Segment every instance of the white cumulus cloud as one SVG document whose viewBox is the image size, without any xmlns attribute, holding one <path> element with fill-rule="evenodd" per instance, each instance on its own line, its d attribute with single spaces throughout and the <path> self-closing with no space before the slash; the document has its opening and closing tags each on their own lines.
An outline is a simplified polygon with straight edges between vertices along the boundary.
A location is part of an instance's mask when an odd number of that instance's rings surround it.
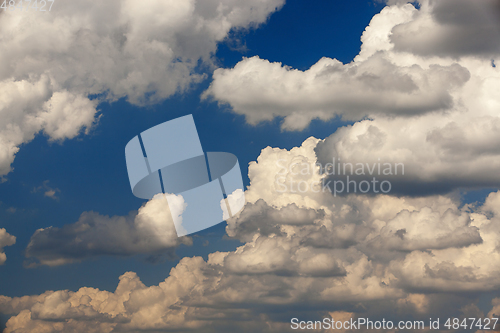
<svg viewBox="0 0 500 333">
<path fill-rule="evenodd" d="M 84 212 L 76 223 L 66 225 L 60 228 L 54 227 L 43 228 L 36 231 L 31 238 L 26 250 L 26 257 L 36 260 L 30 264 L 38 264 L 54 266 L 75 262 L 91 257 L 106 255 L 129 256 L 137 254 L 173 254 L 175 247 L 182 243 L 190 245 L 192 240 L 187 237 L 178 237 L 166 198 L 163 194 L 159 194 L 146 203 L 137 211 L 130 212 L 129 216 L 104 216 L 94 212 Z"/>
<path fill-rule="evenodd" d="M 265 21 L 270 14 L 283 5 L 284 0 L 248 1 L 239 0 L 173 1 L 120 1 L 114 0 L 105 2 L 83 1 L 54 3 L 50 12 L 7 10 L 0 15 L 1 47 L 0 93 L 0 175 L 7 174 L 20 145 L 33 139 L 34 135 L 42 131 L 52 140 L 61 140 L 74 137 L 83 131 L 87 132 L 96 121 L 97 106 L 99 102 L 125 98 L 131 103 L 141 105 L 160 102 L 175 93 L 184 91 L 205 77 L 203 72 L 195 69 L 201 63 L 206 69 L 213 67 L 211 59 L 217 48 L 217 43 L 226 38 L 230 30 L 255 26 Z"/>
<path fill-rule="evenodd" d="M 116 290 L 112 292 L 83 287 L 75 292 L 62 290 L 18 298 L 0 297 L 0 311 L 13 315 L 7 323 L 6 332 L 110 332 L 180 330 L 195 331 L 282 332 L 291 331 L 289 320 L 299 313 L 320 319 L 326 316 L 383 318 L 388 314 L 397 314 L 399 320 L 483 315 L 473 300 L 499 290 L 500 192 L 490 193 L 483 205 L 462 205 L 456 195 L 440 194 L 458 187 L 496 185 L 498 180 L 498 87 L 500 76 L 497 68 L 492 66 L 486 49 L 473 53 L 444 47 L 438 54 L 424 54 L 426 43 L 405 49 L 396 38 L 409 27 L 427 22 L 441 26 L 446 20 L 459 30 L 466 24 L 447 16 L 436 2 L 422 0 L 420 9 L 396 1 L 373 18 L 363 35 L 361 52 L 351 64 L 342 64 L 332 59 L 322 59 L 308 71 L 299 71 L 258 58 L 245 59 L 232 69 L 218 69 L 206 95 L 227 103 L 254 123 L 278 116 L 284 118 L 283 129 L 302 129 L 314 118 L 329 119 L 338 115 L 360 121 L 340 129 L 324 140 L 311 137 L 291 150 L 267 147 L 249 167 L 250 185 L 245 193 L 246 204 L 243 210 L 227 221 L 226 234 L 243 242 L 235 251 L 211 253 L 206 261 L 202 257 L 183 258 L 162 283 L 147 287 L 133 271 L 123 274 Z M 145 236 L 153 237 L 156 250 L 172 243 L 173 221 L 168 228 L 158 217 L 154 200 L 129 217 L 103 217 L 94 213 L 85 213 L 77 223 L 58 229 L 43 229 L 34 234 L 28 252 L 43 263 L 54 264 L 81 259 L 70 252 L 73 247 L 83 254 L 129 254 L 152 250 L 151 246 L 142 242 Z M 350 163 L 405 163 L 405 174 L 391 177 L 395 192 L 383 195 L 353 193 L 336 197 L 326 190 L 322 181 L 331 179 L 319 173 L 317 162 L 331 162 L 334 157 Z M 148 31 L 148 26 L 138 13 L 134 32 Z M 53 251 L 44 240 L 59 240 L 63 251 Z M 457 0 L 457 15 L 470 4 Z M 489 317 L 497 313 L 499 301 L 495 298 Z M 107 94 L 120 96 L 119 90 L 110 90 Z M 113 247 L 101 240 L 102 234 Z M 412 197 L 403 189 L 413 190 Z"/>
</svg>

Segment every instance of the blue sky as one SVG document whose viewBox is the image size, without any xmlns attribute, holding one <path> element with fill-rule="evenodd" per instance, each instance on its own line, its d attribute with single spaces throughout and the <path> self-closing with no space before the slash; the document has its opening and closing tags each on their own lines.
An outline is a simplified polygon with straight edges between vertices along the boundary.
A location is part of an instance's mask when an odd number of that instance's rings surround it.
<svg viewBox="0 0 500 333">
<path fill-rule="evenodd" d="M 249 185 L 247 164 L 257 158 L 262 148 L 269 146 L 289 149 L 298 145 L 309 136 L 324 138 L 345 122 L 333 121 L 325 123 L 317 122 L 301 133 L 281 133 L 278 120 L 255 127 L 245 124 L 243 117 L 232 114 L 223 106 L 200 100 L 199 96 L 208 87 L 210 77 L 185 94 L 173 96 L 163 103 L 144 108 L 133 106 L 123 100 L 111 103 L 101 103 L 98 108 L 103 116 L 90 135 L 83 135 L 60 144 L 48 142 L 47 137 L 40 133 L 18 153 L 7 182 L 1 184 L 2 225 L 18 237 L 16 244 L 8 249 L 10 260 L 2 267 L 1 284 L 6 290 L 1 294 L 12 296 L 41 293 L 48 289 L 65 289 L 76 290 L 85 284 L 110 291 L 116 287 L 116 276 L 128 270 L 138 271 L 146 284 L 156 284 L 165 278 L 165 274 L 178 260 L 153 265 L 144 262 L 144 258 L 100 258 L 87 262 L 53 268 L 41 267 L 30 269 L 23 268 L 24 250 L 35 229 L 51 226 L 59 227 L 76 221 L 82 212 L 92 210 L 105 215 L 122 215 L 139 208 L 143 201 L 131 194 L 124 159 L 124 147 L 133 136 L 157 124 L 188 114 L 193 114 L 204 150 L 232 152 L 238 156 L 245 184 Z M 335 57 L 347 63 L 359 52 L 361 34 L 373 15 L 380 11 L 383 5 L 364 1 L 345 3 L 321 1 L 290 1 L 265 24 L 240 35 L 247 50 L 231 50 L 229 43 L 221 42 L 216 56 L 223 67 L 231 67 L 243 58 L 256 55 L 300 69 L 308 68 L 323 56 Z M 224 233 L 224 222 L 213 230 L 210 236 L 202 236 L 192 248 L 178 249 L 178 256 L 205 255 L 216 250 L 233 249 L 240 242 L 221 240 Z M 33 188 L 40 186 L 47 180 L 49 186 L 60 189 L 57 201 L 44 196 L 42 192 L 32 193 Z M 205 239 L 214 244 L 206 247 L 202 246 Z M 16 213 L 5 212 L 10 207 L 16 208 Z M 93 274 L 97 270 L 103 274 Z M 37 282 L 33 283 L 34 274 Z"/>
<path fill-rule="evenodd" d="M 258 317 L 268 306 L 271 331 L 285 331 L 291 315 L 316 318 L 335 312 L 337 316 L 364 313 L 356 305 L 359 301 L 373 317 L 414 318 L 427 315 L 449 301 L 458 305 L 440 315 L 474 314 L 475 309 L 485 315 L 499 307 L 491 300 L 500 295 L 499 278 L 492 268 L 482 267 L 484 258 L 476 258 L 478 272 L 468 268 L 468 249 L 486 244 L 496 232 L 495 194 L 484 201 L 500 184 L 495 172 L 500 154 L 495 148 L 497 137 L 488 124 L 497 123 L 496 98 L 492 92 L 498 83 L 498 69 L 489 65 L 496 56 L 497 42 L 475 43 L 464 33 L 463 47 L 442 46 L 439 41 L 428 39 L 424 29 L 441 29 L 448 18 L 442 13 L 452 8 L 458 13 L 452 34 L 474 29 L 457 22 L 469 6 L 464 0 L 408 4 L 404 1 L 309 1 L 289 0 L 283 5 L 277 0 L 262 8 L 262 15 L 249 10 L 248 18 L 234 22 L 230 31 L 209 41 L 216 51 L 178 51 L 175 43 L 167 39 L 179 60 L 166 60 L 165 78 L 158 78 L 131 60 L 122 71 L 137 67 L 152 83 L 144 89 L 140 79 L 132 89 L 105 81 L 94 67 L 86 72 L 86 62 L 73 71 L 66 59 L 79 60 L 62 36 L 51 41 L 57 51 L 45 46 L 17 50 L 27 65 L 33 51 L 49 59 L 46 66 L 39 63 L 19 70 L 14 64 L 0 76 L 1 81 L 40 83 L 47 72 L 51 94 L 18 107 L 0 95 L 1 110 L 38 114 L 35 103 L 56 103 L 55 93 L 80 95 L 98 110 L 73 128 L 88 128 L 88 133 L 58 135 L 54 129 L 67 124 L 50 125 L 51 119 L 33 131 L 23 122 L 26 137 L 11 144 L 19 148 L 12 163 L 2 161 L 4 182 L 0 184 L 0 227 L 16 237 L 15 244 L 3 247 L 7 260 L 0 267 L 0 295 L 11 297 L 42 294 L 50 289 L 76 292 L 84 286 L 114 293 L 120 275 L 133 271 L 147 287 L 154 287 L 166 279 L 183 258 L 202 257 L 208 264 L 210 253 L 228 253 L 220 279 L 242 276 L 271 281 L 270 298 L 297 287 L 285 277 L 305 276 L 320 280 L 327 276 L 349 275 L 359 261 L 351 262 L 357 255 L 334 251 L 355 251 L 371 265 L 388 268 L 386 275 L 370 270 L 376 280 L 395 288 L 358 301 L 355 290 L 341 301 L 327 298 L 329 287 L 311 292 L 311 299 L 293 298 L 277 301 L 265 298 L 228 306 L 251 310 L 248 318 Z M 193 245 L 180 244 L 169 251 L 131 255 L 90 255 L 79 261 L 53 266 L 44 265 L 38 258 L 26 258 L 28 244 L 38 229 L 75 224 L 83 212 L 95 212 L 102 216 L 127 216 L 147 203 L 131 194 L 123 148 L 132 137 L 153 126 L 190 113 L 194 118 L 204 150 L 231 152 L 238 157 L 249 200 L 241 218 L 226 228 L 225 222 L 192 236 Z M 272 196 L 257 180 L 276 171 L 263 162 L 273 160 L 273 154 L 309 161 L 316 153 L 319 162 L 340 156 L 353 162 L 404 161 L 407 175 L 389 179 L 406 190 L 392 196 L 317 197 Z M 284 223 L 280 232 L 298 228 L 289 239 L 264 232 L 269 216 L 301 216 L 307 212 L 318 229 L 330 228 L 332 242 L 343 233 L 333 226 L 346 222 L 342 228 L 360 228 L 330 254 L 318 239 L 301 234 L 310 227 Z M 255 273 L 254 268 L 237 266 L 249 258 L 229 259 L 250 249 L 268 251 L 260 241 L 282 244 L 267 252 L 267 259 L 259 259 L 264 267 L 270 257 L 283 258 L 292 268 Z M 427 276 L 416 282 L 410 277 L 420 274 L 398 267 L 418 262 L 417 256 L 424 256 L 432 276 L 452 284 L 450 291 Z M 228 321 L 204 323 L 215 330 L 237 330 L 241 318 L 227 310 Z M 61 29 L 54 17 L 42 18 L 31 12 L 23 18 L 57 31 Z M 338 256 L 325 273 L 297 261 L 304 254 L 311 263 Z M 43 313 L 27 305 L 27 309 L 40 316 L 14 332 L 25 332 L 45 325 Z M 55 3 L 53 15 L 78 17 L 69 4 Z M 320 58 L 337 59 L 341 64 L 328 63 L 320 73 L 306 78 L 312 66 L 321 66 Z M 162 95 L 156 102 L 145 105 L 133 101 L 136 90 L 142 96 Z M 304 249 L 284 256 L 280 251 L 288 248 L 285 239 L 297 241 Z M 380 221 L 403 232 L 385 241 Z M 180 78 L 168 65 L 187 64 L 189 76 Z M 264 76 L 237 77 L 245 63 Z M 5 301 L 2 325 L 18 313 Z M 449 260 L 425 258 L 426 251 L 437 251 L 436 258 L 449 248 Z M 214 297 L 212 310 L 224 313 L 228 303 Z M 113 35 L 96 23 L 95 38 L 105 39 Z M 305 104 L 294 102 L 295 95 L 318 93 Z M 142 21 L 132 19 L 138 30 L 157 38 Z M 152 73 L 163 64 L 153 51 L 150 55 Z M 54 239 L 45 250 L 57 256 L 60 239 Z M 391 26 L 390 49 L 384 46 L 384 26 Z M 251 185 L 248 164 L 262 158 L 254 167 L 255 185 Z M 181 39 L 193 36 L 187 27 L 175 28 Z M 64 313 L 54 320 L 71 326 L 72 316 Z M 261 100 L 247 94 L 268 90 L 272 93 Z M 311 146 L 302 143 L 311 136 L 325 141 Z M 261 225 L 254 235 L 239 224 Z M 307 93 L 293 86 L 294 79 L 299 87 L 306 82 L 313 88 Z M 206 298 L 176 303 L 189 308 Z M 424 14 L 435 19 L 435 26 L 426 27 Z M 414 223 L 424 223 L 425 232 L 412 231 Z M 160 19 L 151 19 L 151 25 L 167 30 Z M 171 81 L 180 86 L 175 93 L 166 88 Z M 384 209 L 397 212 L 391 217 L 377 214 Z M 9 141 L 9 132 L 0 133 L 0 143 Z M 197 73 L 206 75 L 200 82 L 190 81 Z M 381 244 L 358 239 L 369 234 L 368 240 L 382 239 Z M 484 220 L 491 221 L 488 227 L 470 222 Z M 483 255 L 495 263 L 498 258 L 489 252 Z M 5 111 L 5 124 L 16 119 Z M 20 46 L 30 40 L 24 35 L 19 37 Z M 164 22 L 178 22 L 165 13 Z M 211 91 L 208 100 L 199 97 L 206 91 Z M 261 114 L 269 114 L 272 120 L 262 121 Z M 447 238 L 449 245 L 432 245 Z M 281 149 L 264 153 L 266 146 Z M 448 273 L 458 276 L 457 281 L 443 275 Z M 218 84 L 234 91 L 216 90 Z M 380 79 L 371 87 L 369 77 Z M 116 59 L 116 66 L 131 59 Z M 319 81 L 332 74 L 332 81 Z M 298 125 L 293 115 L 303 117 Z M 395 246 L 386 250 L 382 242 Z M 138 332 L 148 328 L 132 326 Z M 415 35 L 414 43 L 404 42 Z M 492 30 L 485 22 L 484 32 Z M 126 43 L 134 41 L 131 32 Z M 92 317 L 92 323 L 105 325 Z M 70 113 L 79 108 L 69 105 Z M 431 239 L 432 233 L 444 238 Z M 478 202 L 467 209 L 463 205 Z M 290 215 L 286 211 L 299 207 Z M 124 328 L 117 324 L 116 333 Z"/>
</svg>

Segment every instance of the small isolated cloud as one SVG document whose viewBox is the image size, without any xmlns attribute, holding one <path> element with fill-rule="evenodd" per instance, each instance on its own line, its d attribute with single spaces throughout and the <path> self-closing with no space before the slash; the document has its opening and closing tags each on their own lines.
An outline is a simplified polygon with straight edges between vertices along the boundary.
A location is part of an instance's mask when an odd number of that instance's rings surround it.
<svg viewBox="0 0 500 333">
<path fill-rule="evenodd" d="M 129 256 L 137 254 L 161 254 L 174 255 L 174 249 L 181 243 L 191 245 L 191 239 L 187 237 L 178 238 L 166 199 L 161 193 L 149 201 L 137 211 L 132 212 L 127 216 L 104 216 L 94 212 L 86 212 L 82 214 L 77 222 L 60 228 L 50 227 L 37 230 L 31 238 L 26 250 L 26 257 L 30 258 L 28 266 L 40 264 L 44 265 L 55 266 L 80 261 L 92 257 L 104 255 Z"/>
<path fill-rule="evenodd" d="M 57 199 L 57 197 L 55 195 L 56 191 L 54 190 L 49 190 L 45 192 L 44 195 L 45 196 L 53 199 Z"/>
<path fill-rule="evenodd" d="M 42 185 L 34 188 L 31 192 L 34 193 L 43 192 L 44 196 L 55 200 L 59 200 L 59 197 L 56 195 L 61 192 L 60 189 L 49 186 L 49 180 L 45 180 Z"/>
<path fill-rule="evenodd" d="M 6 229 L 2 228 L 0 228 L 0 265 L 3 265 L 7 259 L 3 249 L 4 247 L 13 245 L 16 241 L 16 237 L 6 232 Z"/>
</svg>

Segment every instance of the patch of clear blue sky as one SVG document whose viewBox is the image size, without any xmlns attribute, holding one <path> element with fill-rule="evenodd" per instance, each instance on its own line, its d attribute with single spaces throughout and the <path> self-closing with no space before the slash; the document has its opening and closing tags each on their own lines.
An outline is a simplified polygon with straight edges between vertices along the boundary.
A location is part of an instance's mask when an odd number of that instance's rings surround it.
<svg viewBox="0 0 500 333">
<path fill-rule="evenodd" d="M 118 283 L 118 276 L 127 271 L 135 271 L 147 285 L 156 284 L 166 278 L 170 270 L 179 260 L 160 260 L 156 265 L 146 261 L 144 256 L 129 258 L 103 257 L 69 265 L 28 269 L 23 267 L 24 251 L 32 234 L 39 228 L 51 226 L 59 227 L 76 222 L 82 212 L 92 210 L 104 215 L 124 215 L 139 208 L 144 201 L 133 196 L 129 187 L 124 154 L 124 146 L 135 135 L 159 123 L 188 114 L 193 114 L 204 150 L 230 152 L 238 156 L 244 177 L 244 183 L 248 185 L 248 162 L 256 160 L 262 149 L 269 146 L 289 149 L 300 144 L 310 136 L 325 138 L 345 123 L 335 120 L 328 122 L 313 121 L 307 129 L 301 132 L 281 132 L 279 128 L 280 119 L 254 127 L 246 124 L 243 117 L 235 115 L 225 108 L 219 108 L 216 103 L 200 101 L 199 96 L 209 85 L 211 77 L 186 94 L 173 96 L 163 103 L 147 108 L 134 107 L 123 100 L 110 104 L 104 103 L 99 106 L 103 116 L 92 134 L 65 141 L 61 144 L 48 142 L 46 137 L 40 134 L 31 142 L 22 146 L 13 164 L 14 170 L 8 177 L 9 181 L 0 185 L 0 226 L 17 237 L 16 245 L 5 248 L 8 260 L 0 269 L 0 294 L 11 296 L 41 293 L 46 290 L 65 289 L 76 290 L 82 286 L 89 286 L 113 291 Z M 221 43 L 217 55 L 221 67 L 232 67 L 244 57 L 257 56 L 303 70 L 308 68 L 324 56 L 336 58 L 345 63 L 350 62 L 359 51 L 361 34 L 373 16 L 384 7 L 378 2 L 359 0 L 346 1 L 334 0 L 289 0 L 281 10 L 273 14 L 268 23 L 256 29 L 232 34 L 240 39 L 239 44 L 233 41 Z M 240 242 L 223 239 L 225 222 L 198 234 L 193 247 L 182 246 L 177 251 L 178 257 L 200 255 L 206 258 L 210 252 L 233 250 Z M 43 196 L 43 192 L 31 193 L 32 189 L 41 185 L 45 180 L 49 180 L 49 186 L 60 189 L 58 202 Z M 13 206 L 18 210 L 12 214 L 5 210 Z M 234 48 L 245 44 L 246 51 Z"/>
</svg>

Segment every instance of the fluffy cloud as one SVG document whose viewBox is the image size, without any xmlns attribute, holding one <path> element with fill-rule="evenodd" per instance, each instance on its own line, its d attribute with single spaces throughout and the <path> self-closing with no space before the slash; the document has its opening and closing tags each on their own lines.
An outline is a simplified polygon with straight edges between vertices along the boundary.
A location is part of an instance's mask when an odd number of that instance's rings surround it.
<svg viewBox="0 0 500 333">
<path fill-rule="evenodd" d="M 423 1 L 419 10 L 410 4 L 388 6 L 372 19 L 362 36 L 362 44 L 360 54 L 350 64 L 342 64 L 335 59 L 323 58 L 305 72 L 255 57 L 243 60 L 233 68 L 215 70 L 214 80 L 204 96 L 212 96 L 221 103 L 229 103 L 236 113 L 244 114 L 249 122 L 253 124 L 276 117 L 284 118 L 282 128 L 286 130 L 302 130 L 315 118 L 326 120 L 339 116 L 356 121 L 353 125 L 341 128 L 316 146 L 318 161 L 323 165 L 334 162 L 368 165 L 404 164 L 404 174 L 386 176 L 376 173 L 377 178 L 391 180 L 393 194 L 420 195 L 450 192 L 456 188 L 500 187 L 500 152 L 498 148 L 500 118 L 498 114 L 500 98 L 497 92 L 500 84 L 500 72 L 492 63 L 487 50 L 464 44 L 475 41 L 497 47 L 500 33 L 489 20 L 481 19 L 480 14 L 497 5 L 496 1 Z M 366 173 L 362 175 L 343 174 L 357 181 L 372 181 L 373 175 Z M 438 50 L 427 54 L 408 48 L 404 49 L 402 42 L 419 49 Z M 477 53 L 452 51 L 452 47 L 474 49 Z M 446 50 L 425 44 L 432 38 Z M 424 33 L 423 25 L 432 23 L 432 33 Z M 477 29 L 484 32 L 479 39 Z M 421 46 L 415 39 L 423 40 Z M 469 34 L 459 33 L 465 29 Z M 329 180 L 338 179 L 333 175 Z"/>
<path fill-rule="evenodd" d="M 461 0 L 424 0 L 422 6 L 422 10 L 415 13 L 413 21 L 395 26 L 390 37 L 396 51 L 403 51 L 425 56 L 443 56 L 458 57 L 471 55 L 485 57 L 488 61 L 493 57 L 497 57 L 500 52 L 500 42 L 499 38 L 500 30 L 499 20 L 500 16 L 500 0 L 479 0 L 475 1 Z"/>
<path fill-rule="evenodd" d="M 493 1 L 478 4 L 467 1 L 424 1 L 418 11 L 412 4 L 388 6 L 372 19 L 361 38 L 362 42 L 360 54 L 350 64 L 343 64 L 335 59 L 323 58 L 306 71 L 296 70 L 280 63 L 271 63 L 266 60 L 255 57 L 243 60 L 230 69 L 219 69 L 214 72 L 214 80 L 203 96 L 212 97 L 220 103 L 229 104 L 234 112 L 245 115 L 248 122 L 253 124 L 279 117 L 284 118 L 282 128 L 286 130 L 302 130 L 314 119 L 328 120 L 339 116 L 348 120 L 359 120 L 365 117 L 401 117 L 413 120 L 423 115 L 437 113 L 443 115 L 461 108 L 463 94 L 477 83 L 470 77 L 475 75 L 484 78 L 491 76 L 499 77 L 495 71 L 486 72 L 470 61 L 471 57 L 460 59 L 453 58 L 439 52 L 420 57 L 419 53 L 399 45 L 418 45 L 414 40 L 420 38 L 425 41 L 434 38 L 436 29 L 432 28 L 433 33 L 422 33 L 420 25 L 429 22 L 438 12 L 462 25 L 465 21 L 461 16 L 473 15 Z M 478 38 L 474 23 L 458 28 L 468 32 L 470 39 L 499 47 L 498 40 L 500 28 L 493 24 L 477 28 L 488 33 Z M 462 38 L 463 34 L 452 29 L 446 33 L 453 35 L 454 39 L 442 37 L 446 42 L 437 39 L 436 44 L 463 47 Z M 449 23 L 444 21 L 435 23 L 441 31 L 448 29 Z M 486 66 L 491 67 L 491 58 L 480 58 Z M 469 11 L 469 7 L 473 7 L 476 11 Z M 428 50 L 437 49 L 429 45 Z M 453 7 L 451 14 L 447 7 Z M 475 22 L 482 19 L 474 17 Z M 400 37 L 404 32 L 408 34 Z"/>
<path fill-rule="evenodd" d="M 205 76 L 194 68 L 201 63 L 211 67 L 211 57 L 216 50 L 218 42 L 224 39 L 232 28 L 244 28 L 264 22 L 270 14 L 283 5 L 283 0 L 249 1 L 230 0 L 184 1 L 159 1 L 151 0 L 139 2 L 130 0 L 126 1 L 63 3 L 54 4 L 51 11 L 41 15 L 36 11 L 3 11 L 0 20 L 0 28 L 2 32 L 0 60 L 4 65 L 0 71 L 0 116 L 2 120 L 0 127 L 0 175 L 7 174 L 20 145 L 33 139 L 34 135 L 42 131 L 52 140 L 61 140 L 74 137 L 83 131 L 88 132 L 96 120 L 96 107 L 99 101 L 112 101 L 125 97 L 129 102 L 140 105 L 158 102 L 179 91 L 184 91 Z M 90 99 L 92 95 L 99 98 Z"/>
<path fill-rule="evenodd" d="M 5 254 L 3 250 L 4 247 L 13 245 L 16 241 L 16 237 L 6 232 L 6 229 L 2 228 L 0 228 L 0 265 L 3 265 L 7 259 Z"/>
<path fill-rule="evenodd" d="M 367 114 L 371 117 L 340 129 L 325 140 L 310 138 L 291 150 L 267 147 L 249 167 L 250 186 L 245 193 L 246 206 L 238 215 L 228 220 L 227 234 L 245 243 L 234 251 L 210 253 L 207 261 L 199 257 L 183 258 L 160 285 L 146 287 L 133 271 L 122 275 L 116 291 L 110 292 L 84 287 L 77 291 L 49 291 L 44 294 L 19 298 L 0 297 L 0 311 L 15 315 L 8 321 L 6 332 L 46 332 L 55 331 L 94 332 L 158 331 L 167 330 L 263 332 L 290 331 L 289 319 L 300 313 L 320 320 L 323 316 L 384 318 L 393 313 L 397 320 L 483 315 L 474 303 L 476 297 L 500 290 L 499 252 L 500 222 L 500 192 L 491 193 L 482 205 L 462 205 L 454 195 L 405 196 L 352 194 L 334 197 L 325 187 L 326 176 L 321 174 L 316 163 L 324 165 L 335 157 L 345 163 L 405 163 L 405 174 L 392 177 L 395 189 L 400 184 L 429 195 L 429 186 L 450 190 L 457 186 L 496 185 L 498 165 L 497 134 L 499 101 L 497 90 L 499 79 L 498 70 L 482 57 L 462 56 L 427 56 L 396 49 L 392 35 L 395 27 L 435 15 L 436 2 L 423 2 L 420 11 L 409 5 L 396 5 L 385 9 L 373 19 L 363 35 L 361 52 L 352 64 L 343 65 L 329 59 L 323 59 L 307 72 L 300 72 L 256 58 L 245 59 L 233 69 L 217 71 L 208 94 L 222 94 L 253 122 L 276 116 L 285 117 L 284 128 L 301 129 L 314 117 L 327 119 L 339 114 L 358 119 Z M 165 227 L 164 220 L 153 218 L 143 233 L 138 218 L 151 202 L 130 218 L 104 218 L 97 215 L 84 216 L 75 224 L 59 230 L 44 229 L 32 237 L 32 244 L 41 246 L 36 258 L 45 263 L 81 259 L 50 251 L 44 239 L 61 240 L 65 250 L 83 240 L 82 253 L 92 254 L 90 236 L 98 240 L 101 233 L 123 245 L 122 240 L 141 239 L 160 226 Z M 340 94 L 342 79 L 351 91 L 363 87 L 372 104 L 364 105 L 361 97 L 348 90 L 341 105 L 327 95 L 328 90 Z M 123 255 L 152 249 L 134 242 L 131 248 L 119 248 Z M 258 80 L 282 82 L 287 79 L 284 85 L 263 90 Z M 231 85 L 237 71 L 247 74 L 245 84 Z M 110 234 L 107 224 L 116 225 L 126 236 Z M 112 254 L 103 242 L 98 242 L 101 253 Z M 251 104 L 241 88 L 250 95 L 261 94 Z M 494 300 L 491 315 L 498 312 L 498 300 Z M 234 87 L 232 98 L 223 89 Z M 300 104 L 295 95 L 304 97 L 307 103 Z M 37 247 L 30 245 L 28 253 Z M 108 223 L 93 222 L 102 219 Z"/>
<path fill-rule="evenodd" d="M 378 53 L 362 62 L 355 62 L 344 65 L 336 59 L 323 58 L 306 71 L 295 70 L 278 63 L 272 63 L 257 57 L 245 59 L 237 64 L 233 69 L 218 69 L 213 73 L 214 80 L 203 96 L 213 95 L 219 102 L 230 104 L 235 112 L 246 116 L 247 121 L 253 124 L 279 117 L 285 118 L 281 128 L 288 130 L 302 130 L 315 118 L 326 120 L 339 116 L 347 120 L 359 120 L 368 115 L 380 114 L 404 116 L 409 116 L 450 109 L 454 103 L 449 91 L 463 85 L 469 78 L 469 71 L 456 63 L 446 66 L 434 65 L 424 68 L 417 65 L 407 66 L 398 66 L 393 63 L 382 53 Z"/>
<path fill-rule="evenodd" d="M 458 188 L 500 187 L 500 177 L 497 171 L 500 166 L 500 152 L 497 147 L 499 118 L 494 114 L 500 104 L 498 97 L 493 97 L 493 89 L 500 83 L 499 79 L 491 78 L 483 81 L 476 81 L 481 88 L 477 93 L 483 100 L 477 103 L 474 114 L 464 111 L 456 111 L 445 116 L 431 115 L 412 120 L 379 118 L 372 120 L 366 120 L 341 128 L 317 145 L 316 151 L 320 164 L 324 166 L 328 163 L 340 163 L 341 168 L 345 162 L 347 166 L 346 172 L 341 174 L 342 180 L 349 176 L 358 180 L 371 180 L 374 176 L 380 180 L 388 179 L 392 184 L 392 193 L 399 193 L 417 195 L 448 192 Z M 393 166 L 392 175 L 386 175 L 377 170 L 372 174 L 365 170 L 362 176 L 351 175 L 349 164 L 355 166 L 359 163 L 372 167 L 381 165 L 383 171 L 385 162 Z M 404 165 L 404 175 L 401 167 L 399 174 L 395 175 L 394 168 L 395 164 Z"/>
<path fill-rule="evenodd" d="M 249 169 L 251 184 L 246 192 L 247 204 L 237 216 L 228 221 L 227 234 L 246 242 L 234 251 L 211 253 L 206 261 L 199 257 L 183 258 L 164 281 L 155 286 L 146 287 L 134 272 L 122 274 L 116 291 L 111 292 L 85 287 L 77 291 L 49 291 L 44 294 L 19 298 L 0 297 L 0 311 L 15 315 L 8 321 L 6 332 L 41 332 L 59 330 L 82 332 L 189 330 L 220 331 L 226 329 L 242 331 L 290 331 L 289 319 L 300 313 L 314 313 L 313 318 L 327 316 L 334 311 L 349 311 L 353 317 L 385 317 L 387 313 L 398 314 L 397 320 L 434 317 L 439 314 L 456 316 L 475 307 L 470 296 L 499 289 L 500 273 L 495 264 L 500 258 L 498 247 L 500 212 L 500 192 L 490 194 L 482 206 L 462 206 L 454 198 L 443 196 L 420 197 L 368 196 L 353 195 L 340 197 L 310 190 L 297 193 L 277 191 L 273 184 L 281 177 L 295 177 L 298 169 L 282 167 L 293 161 L 315 165 L 314 149 L 318 140 L 311 138 L 292 150 L 266 148 Z M 72 227 L 68 231 L 84 229 L 83 220 Z M 317 171 L 302 179 L 322 177 Z M 143 207 L 138 216 L 148 210 L 153 200 Z M 78 239 L 86 240 L 84 231 Z"/>
<path fill-rule="evenodd" d="M 350 64 L 342 64 L 335 59 L 323 58 L 305 72 L 255 57 L 243 60 L 232 69 L 218 69 L 214 74 L 214 80 L 204 96 L 211 96 L 221 103 L 229 103 L 236 113 L 244 114 L 249 122 L 253 124 L 276 117 L 284 118 L 282 128 L 286 130 L 302 130 L 315 118 L 326 120 L 339 116 L 352 120 L 359 120 L 352 125 L 341 128 L 317 146 L 318 161 L 323 165 L 334 162 L 369 165 L 389 163 L 404 165 L 404 174 L 381 177 L 392 181 L 392 193 L 419 195 L 448 192 L 457 188 L 500 187 L 498 137 L 500 99 L 497 92 L 500 84 L 500 73 L 490 57 L 496 57 L 500 32 L 498 25 L 481 15 L 497 13 L 498 1 L 447 1 L 422 1 L 418 10 L 411 4 L 397 4 L 385 8 L 373 18 L 361 37 L 362 43 L 359 55 Z M 351 179 L 372 181 L 372 175 L 349 175 Z"/>
<path fill-rule="evenodd" d="M 52 266 L 60 265 L 82 260 L 91 256 L 107 255 L 128 256 L 141 253 L 155 254 L 160 253 L 172 255 L 175 247 L 182 243 L 190 245 L 192 240 L 187 237 L 178 238 L 166 199 L 163 194 L 159 194 L 145 204 L 137 211 L 132 212 L 127 216 L 103 216 L 94 212 L 84 212 L 76 223 L 66 225 L 61 228 L 51 227 L 40 229 L 34 233 L 26 250 L 26 256 L 37 260 L 40 264 Z"/>
</svg>

